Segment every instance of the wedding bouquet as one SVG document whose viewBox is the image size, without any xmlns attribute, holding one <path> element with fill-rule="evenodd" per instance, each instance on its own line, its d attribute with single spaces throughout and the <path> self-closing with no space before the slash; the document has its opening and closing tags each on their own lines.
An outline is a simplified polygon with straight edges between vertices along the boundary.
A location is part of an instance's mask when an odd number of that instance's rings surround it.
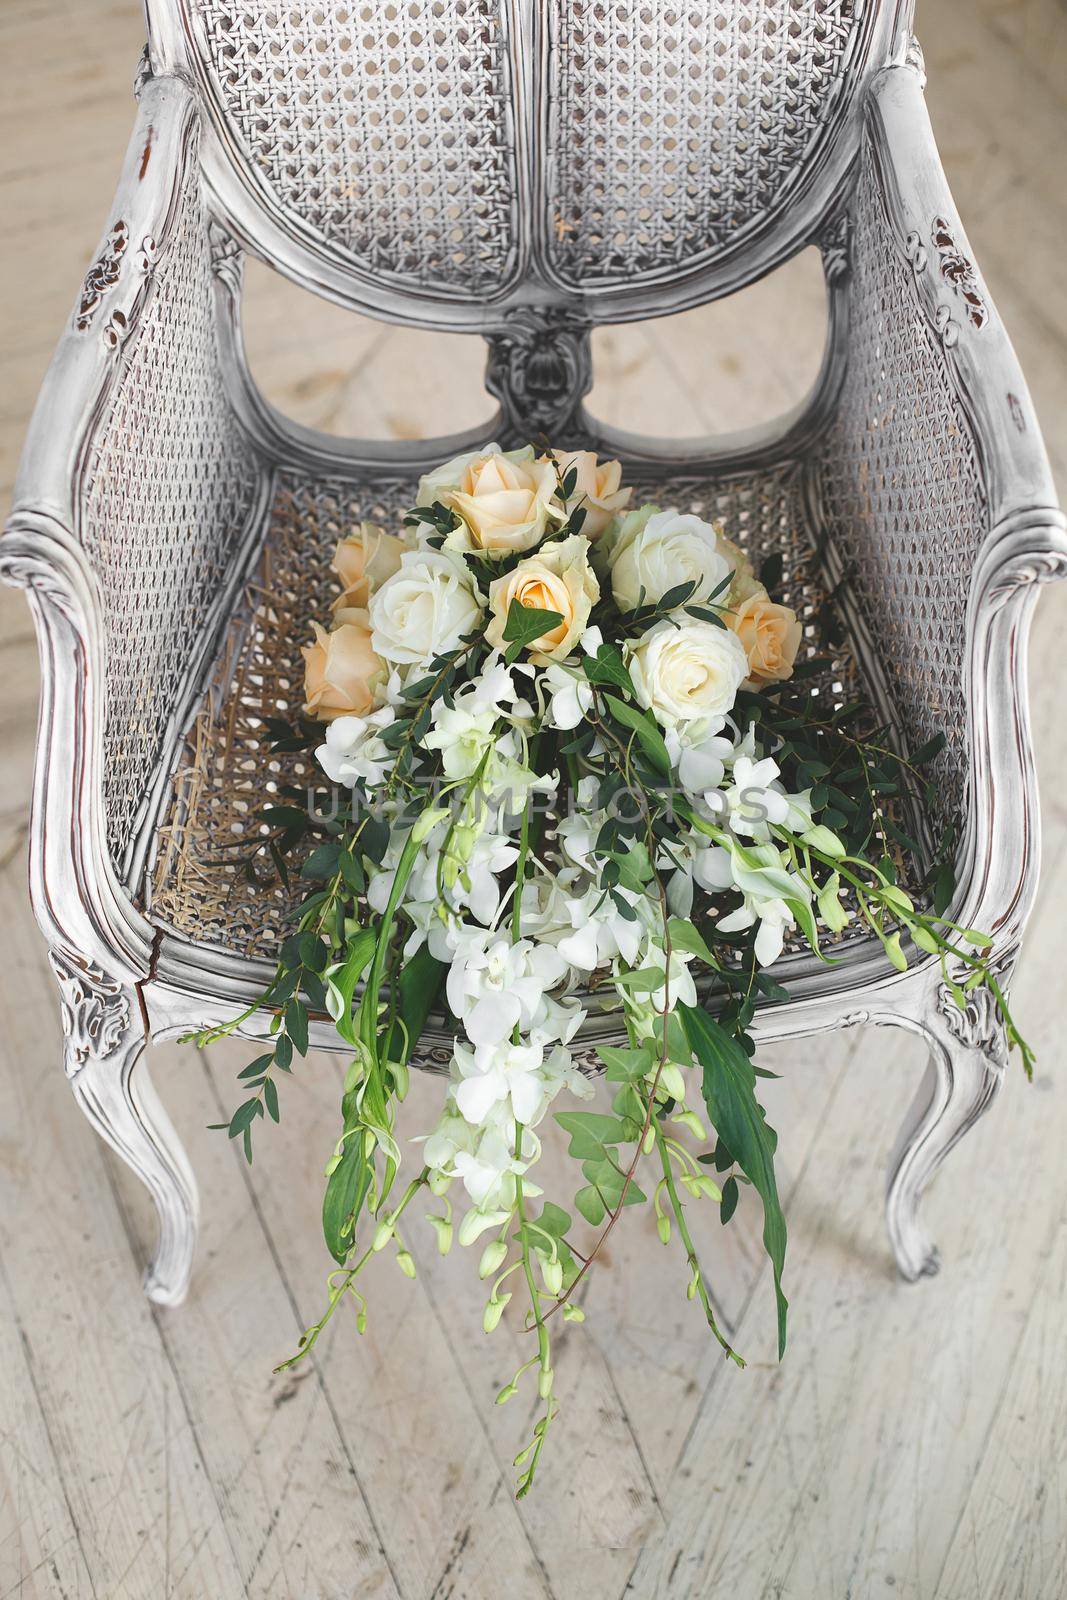
<svg viewBox="0 0 1067 1600">
<path fill-rule="evenodd" d="M 533 1353 L 497 1397 L 503 1403 L 532 1369 L 544 1408 L 516 1462 L 525 1494 L 555 1415 L 552 1319 L 583 1320 L 575 1294 L 625 1207 L 651 1203 L 661 1241 L 680 1240 L 686 1286 L 728 1356 L 743 1365 L 720 1329 L 687 1217 L 687 1201 L 712 1201 L 728 1222 L 745 1184 L 759 1197 L 777 1299 L 779 1355 L 786 1341 L 785 1228 L 772 1167 L 776 1140 L 759 1104 L 750 1027 L 759 1000 L 788 998 L 770 970 L 786 948 L 805 946 L 824 962 L 854 922 L 878 938 L 894 968 L 907 968 L 905 943 L 938 957 L 953 994 L 988 985 L 1028 1061 L 985 956 L 986 937 L 943 918 L 949 887 L 914 899 L 896 880 L 905 834 L 899 804 L 917 791 L 940 742 L 905 757 L 859 706 L 830 707 L 798 686 L 813 664 L 796 663 L 803 629 L 791 609 L 773 600 L 774 561 L 760 575 L 722 529 L 674 508 L 632 504 L 618 465 L 581 452 L 489 448 L 428 473 L 401 533 L 363 523 L 338 544 L 333 564 L 340 586 L 329 631 L 317 622 L 306 657 L 306 721 L 271 729 L 278 751 L 312 747 L 333 795 L 284 793 L 264 812 L 259 848 L 286 881 L 298 858 L 303 895 L 262 1005 L 271 1010 L 270 1045 L 242 1074 L 250 1093 L 227 1126 L 251 1160 L 253 1123 L 279 1114 L 278 1080 L 308 1048 L 309 1013 L 328 1014 L 351 1055 L 322 1205 L 325 1241 L 336 1262 L 326 1309 L 292 1360 L 306 1356 L 341 1301 L 366 1325 L 360 1274 L 373 1253 L 390 1248 L 409 1277 L 417 1270 L 403 1237 L 413 1199 L 426 1193 L 439 1250 L 478 1244 L 488 1334 L 519 1292 Z M 455 1037 L 437 1121 L 404 1153 L 395 1129 L 413 1051 L 432 1013 Z M 542 1139 L 554 1120 L 577 1167 L 573 1194 L 547 1199 L 535 1180 Z M 611 1111 L 590 1109 L 590 1027 L 611 1096 Z M 249 1013 L 200 1037 L 235 1030 Z"/>
</svg>

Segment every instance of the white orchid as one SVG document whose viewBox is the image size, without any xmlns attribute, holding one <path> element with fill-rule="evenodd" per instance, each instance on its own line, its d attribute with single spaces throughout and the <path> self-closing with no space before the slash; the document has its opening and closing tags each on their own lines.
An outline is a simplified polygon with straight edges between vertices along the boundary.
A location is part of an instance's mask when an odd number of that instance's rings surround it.
<svg viewBox="0 0 1067 1600">
<path fill-rule="evenodd" d="M 340 716 L 327 724 L 324 744 L 317 748 L 316 755 L 320 765 L 331 782 L 350 787 L 360 784 L 372 789 L 382 784 L 395 759 L 394 755 L 383 741 L 381 735 L 396 719 L 396 712 L 390 704 L 364 716 Z"/>
<path fill-rule="evenodd" d="M 577 971 L 588 973 L 618 957 L 629 965 L 634 964 L 645 932 L 637 917 L 627 917 L 619 910 L 617 899 L 591 883 L 583 893 L 566 897 L 566 909 L 569 928 L 555 939 L 558 953 Z M 632 907 L 637 907 L 643 898 L 639 893 L 618 887 L 613 894 Z"/>
<path fill-rule="evenodd" d="M 493 1045 L 472 1049 L 457 1042 L 454 1053 L 454 1067 L 458 1077 L 454 1092 L 457 1109 L 471 1123 L 480 1126 L 500 1106 L 508 1107 L 516 1122 L 533 1126 L 539 1119 L 547 1104 L 545 1080 L 541 1072 L 544 1056 L 544 1046 L 537 1042 L 524 1044 L 505 1039 Z"/>
<path fill-rule="evenodd" d="M 587 715 L 593 704 L 593 689 L 582 672 L 555 662 L 549 662 L 541 674 L 542 689 L 546 696 L 545 721 L 550 726 L 565 732 L 576 728 Z"/>
<path fill-rule="evenodd" d="M 467 694 L 448 705 L 443 697 L 433 702 L 432 727 L 421 739 L 422 747 L 429 751 L 440 751 L 444 773 L 450 780 L 461 780 L 469 777 L 477 771 L 493 744 L 499 714 L 494 706 Z"/>
<path fill-rule="evenodd" d="M 743 753 L 733 762 L 732 781 L 722 792 L 722 798 L 730 826 L 735 833 L 763 840 L 768 839 L 771 826 L 786 827 L 799 834 L 812 826 L 811 801 L 807 795 L 790 795 L 780 782 L 780 769 L 770 756 L 758 759 Z M 710 794 L 704 797 L 711 804 Z"/>
<path fill-rule="evenodd" d="M 555 987 L 566 976 L 566 962 L 550 944 L 536 944 L 527 938 L 512 942 L 507 936 L 482 928 L 467 928 L 455 934 L 452 962 L 445 985 L 449 1004 L 474 1045 L 492 1045 L 510 1036 L 516 1026 L 528 1030 L 533 1024 L 546 991 Z"/>
</svg>

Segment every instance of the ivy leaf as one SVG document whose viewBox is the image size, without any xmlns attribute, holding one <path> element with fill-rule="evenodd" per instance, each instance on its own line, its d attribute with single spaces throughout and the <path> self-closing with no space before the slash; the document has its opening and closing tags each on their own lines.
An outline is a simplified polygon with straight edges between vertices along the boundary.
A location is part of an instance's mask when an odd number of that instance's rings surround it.
<svg viewBox="0 0 1067 1600">
<path fill-rule="evenodd" d="M 618 647 L 609 643 L 603 643 L 594 656 L 586 657 L 584 661 L 585 675 L 590 682 L 601 685 L 615 685 L 631 695 L 633 691 L 633 683 Z"/>
<path fill-rule="evenodd" d="M 514 661 L 521 649 L 560 625 L 563 620 L 562 614 L 554 611 L 527 606 L 514 599 L 510 604 L 503 636 L 509 647 L 505 655 L 508 662 Z"/>
<path fill-rule="evenodd" d="M 586 1221 L 595 1226 L 599 1225 L 606 1215 L 606 1207 L 597 1189 L 591 1186 L 586 1186 L 576 1192 L 575 1199 L 576 1207 Z"/>
<path fill-rule="evenodd" d="M 555 1119 L 570 1136 L 569 1154 L 576 1160 L 614 1160 L 609 1150 L 623 1141 L 625 1134 L 624 1126 L 619 1118 L 599 1113 L 587 1112 L 555 1113 Z"/>
<path fill-rule="evenodd" d="M 764 1213 L 763 1242 L 772 1265 L 777 1307 L 779 1360 L 785 1352 L 788 1303 L 781 1288 L 787 1237 L 786 1225 L 777 1190 L 773 1161 L 778 1138 L 767 1122 L 755 1094 L 756 1077 L 752 1065 L 741 1046 L 698 1006 L 678 1005 L 690 1044 L 703 1070 L 703 1093 L 710 1121 L 762 1198 Z"/>
<path fill-rule="evenodd" d="M 652 1068 L 654 1061 L 653 1052 L 648 1045 L 635 1048 L 626 1048 L 601 1046 L 598 1053 L 606 1068 L 605 1077 L 608 1082 L 634 1083 L 641 1082 Z"/>
</svg>

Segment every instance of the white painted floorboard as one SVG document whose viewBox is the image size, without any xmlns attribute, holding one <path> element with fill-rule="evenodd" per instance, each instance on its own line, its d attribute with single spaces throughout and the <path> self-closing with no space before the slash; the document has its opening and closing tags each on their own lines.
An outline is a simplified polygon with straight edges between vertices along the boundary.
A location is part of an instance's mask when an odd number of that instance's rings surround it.
<svg viewBox="0 0 1067 1600">
<path fill-rule="evenodd" d="M 529 1418 L 490 1402 L 511 1369 L 514 1332 L 486 1342 L 469 1258 L 440 1260 L 416 1231 L 417 1283 L 376 1262 L 367 1337 L 341 1318 L 307 1371 L 270 1376 L 321 1304 L 325 1266 L 318 1236 L 319 1181 L 339 1097 L 337 1061 L 319 1057 L 287 1089 L 282 1127 L 266 1130 L 252 1171 L 209 1123 L 231 1102 L 240 1050 L 159 1049 L 154 1073 L 201 1179 L 205 1228 L 189 1303 L 179 1313 L 152 1311 L 138 1285 L 154 1232 L 148 1197 L 91 1133 L 61 1077 L 56 992 L 27 904 L 23 853 L 36 701 L 36 652 L 22 597 L 0 591 L 0 1459 L 0 1600 L 356 1600 L 706 1600 L 1056 1600 L 1067 1591 L 1067 1380 L 1062 1326 L 1067 1277 L 1067 1097 L 1061 1053 L 1067 860 L 1066 592 L 1044 597 L 1033 633 L 1033 707 L 1046 828 L 1045 878 L 1014 1000 L 1040 1058 L 1032 1090 L 1016 1071 L 998 1105 L 951 1157 L 927 1202 L 946 1265 L 939 1278 L 908 1287 L 893 1274 L 880 1211 L 887 1153 L 923 1062 L 914 1040 L 869 1030 L 766 1052 L 790 1231 L 791 1347 L 783 1368 L 774 1361 L 772 1295 L 752 1218 L 707 1234 L 722 1319 L 751 1361 L 745 1374 L 722 1366 L 646 1217 L 619 1228 L 585 1301 L 589 1321 L 561 1340 L 557 1385 L 567 1405 L 535 1495 L 516 1505 L 510 1461 Z M 1067 184 L 1067 7 L 1059 0 L 918 0 L 933 118 L 957 201 L 1030 380 L 1060 483 L 1067 487 Z M 46 364 L 104 220 L 133 111 L 128 89 L 142 36 L 136 0 L 8 0 L 1 8 L 0 195 L 7 224 L 0 249 L 0 498 L 7 500 L 25 424 Z M 790 406 L 812 381 L 822 343 L 819 265 L 804 256 L 741 298 L 664 322 L 598 333 L 596 407 L 625 426 L 683 433 L 747 424 Z M 248 316 L 253 366 L 273 399 L 301 421 L 338 432 L 417 436 L 484 416 L 479 342 L 412 334 L 359 320 L 253 271 Z M 416 1082 L 407 1114 L 417 1120 L 440 1088 Z"/>
</svg>

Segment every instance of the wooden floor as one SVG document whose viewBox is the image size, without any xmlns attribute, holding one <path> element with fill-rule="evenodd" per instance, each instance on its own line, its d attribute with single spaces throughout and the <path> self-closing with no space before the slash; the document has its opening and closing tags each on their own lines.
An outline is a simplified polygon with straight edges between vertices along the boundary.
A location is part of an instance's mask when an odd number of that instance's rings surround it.
<svg viewBox="0 0 1067 1600">
<path fill-rule="evenodd" d="M 0 1596 L 223 1600 L 235 1597 L 613 1600 L 625 1596 L 1056 1600 L 1067 1591 L 1067 1384 L 1062 1311 L 1067 1284 L 1067 1092 L 1061 1063 L 1067 875 L 1066 588 L 1043 598 L 1032 641 L 1034 725 L 1044 792 L 1046 868 L 1016 1003 L 1041 1060 L 1032 1090 L 1016 1071 L 995 1110 L 953 1156 L 927 1203 L 946 1262 L 941 1277 L 912 1288 L 893 1276 L 880 1213 L 886 1155 L 922 1063 L 907 1037 L 868 1031 L 766 1053 L 791 1235 L 792 1346 L 781 1370 L 773 1361 L 772 1292 L 751 1225 L 706 1233 L 727 1325 L 751 1362 L 744 1375 L 721 1366 L 645 1218 L 620 1229 L 557 1364 L 565 1412 L 535 1495 L 516 1506 L 509 1461 L 530 1418 L 490 1401 L 513 1365 L 514 1331 L 485 1341 L 469 1257 L 441 1262 L 422 1238 L 415 1284 L 380 1263 L 366 1338 L 340 1321 L 313 1371 L 270 1377 L 323 1295 L 316 1199 L 338 1093 L 336 1064 L 321 1059 L 295 1083 L 251 1173 L 210 1123 L 230 1103 L 241 1053 L 158 1050 L 155 1073 L 201 1178 L 205 1228 L 190 1301 L 179 1313 L 153 1313 L 137 1286 L 153 1238 L 150 1208 L 136 1181 L 96 1142 L 60 1075 L 57 999 L 26 901 L 24 856 L 37 663 L 25 601 L 0 592 L 0 1325 Z M 1062 0 L 919 0 L 932 112 L 961 211 L 1031 382 L 1061 485 L 1067 490 L 1067 193 L 1064 182 L 1067 13 Z M 6 501 L 26 420 L 52 345 L 103 224 L 132 114 L 128 88 L 141 38 L 136 0 L 3 0 L 1 7 L 0 195 L 5 219 L 0 307 L 0 497 Z M 646 328 L 599 334 L 597 408 L 621 423 L 689 433 L 770 416 L 802 393 L 821 349 L 821 292 L 816 264 L 803 258 L 744 300 Z M 254 274 L 249 317 L 253 363 L 270 393 L 301 420 L 339 431 L 417 435 L 481 414 L 477 341 L 428 339 L 357 321 Z M 412 1116 L 424 1115 L 440 1085 L 419 1083 Z"/>
</svg>

